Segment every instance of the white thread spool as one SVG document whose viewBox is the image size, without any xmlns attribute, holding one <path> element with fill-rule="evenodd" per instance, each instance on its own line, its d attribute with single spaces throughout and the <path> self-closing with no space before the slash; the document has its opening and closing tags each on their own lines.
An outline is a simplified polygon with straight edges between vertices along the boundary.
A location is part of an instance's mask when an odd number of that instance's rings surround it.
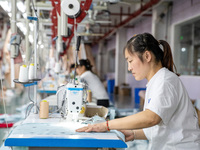
<svg viewBox="0 0 200 150">
<path fill-rule="evenodd" d="M 34 63 L 30 64 L 29 68 L 29 72 L 28 76 L 29 78 L 27 79 L 31 80 L 34 79 L 34 64 L 32 64 Z"/>
<path fill-rule="evenodd" d="M 59 73 L 60 71 L 60 64 L 57 62 L 55 65 L 54 71 L 56 72 L 54 73 Z"/>
<path fill-rule="evenodd" d="M 50 64 L 51 63 L 47 62 L 45 68 L 46 70 L 50 69 Z"/>
<path fill-rule="evenodd" d="M 78 0 L 62 0 L 61 5 L 61 7 L 65 14 L 66 14 L 70 17 L 74 18 L 74 16 L 77 17 L 80 13 L 80 4 Z"/>
<path fill-rule="evenodd" d="M 28 69 L 26 65 L 22 65 L 21 67 L 20 65 L 19 79 L 18 78 L 19 82 L 28 82 Z"/>
</svg>

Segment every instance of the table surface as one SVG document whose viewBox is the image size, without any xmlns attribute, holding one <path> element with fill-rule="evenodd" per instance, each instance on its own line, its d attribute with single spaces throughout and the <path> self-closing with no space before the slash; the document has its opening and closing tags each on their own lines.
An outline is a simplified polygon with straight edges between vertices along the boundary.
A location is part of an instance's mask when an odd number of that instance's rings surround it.
<svg viewBox="0 0 200 150">
<path fill-rule="evenodd" d="M 51 118 L 45 119 L 39 119 L 38 114 L 31 114 L 31 115 L 19 125 L 17 126 L 13 129 L 8 137 L 5 142 L 5 146 L 14 146 L 37 147 L 71 147 L 104 148 L 126 148 L 127 146 L 125 142 L 118 137 L 119 136 L 123 138 L 118 132 L 114 132 L 96 133 L 95 132 L 89 133 L 81 133 L 75 132 L 76 129 L 86 125 L 78 122 L 71 122 L 64 120 L 59 116 L 61 115 L 52 115 Z"/>
</svg>

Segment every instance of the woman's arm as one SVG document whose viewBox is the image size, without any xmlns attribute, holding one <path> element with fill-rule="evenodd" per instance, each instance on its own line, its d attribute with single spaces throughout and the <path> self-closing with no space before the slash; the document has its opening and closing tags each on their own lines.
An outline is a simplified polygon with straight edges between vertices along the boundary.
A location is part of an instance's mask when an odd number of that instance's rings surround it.
<svg viewBox="0 0 200 150">
<path fill-rule="evenodd" d="M 108 129 L 113 130 L 126 130 L 137 129 L 141 129 L 153 126 L 159 123 L 160 123 L 161 119 L 158 115 L 150 110 L 146 109 L 148 110 L 143 111 L 133 115 L 117 119 L 112 120 L 108 122 L 98 123 L 100 124 L 88 125 L 88 126 L 75 130 L 78 132 L 89 132 L 93 131 L 98 132 L 104 132 L 108 130 Z"/>
<path fill-rule="evenodd" d="M 144 133 L 143 129 L 138 129 L 140 130 L 134 130 L 135 132 L 135 139 L 138 140 L 147 140 L 147 138 Z"/>
<path fill-rule="evenodd" d="M 125 140 L 126 142 L 135 140 L 139 139 L 137 140 L 147 140 L 147 139 L 143 131 L 143 129 L 138 129 L 140 130 L 120 130 L 125 136 Z"/>
<path fill-rule="evenodd" d="M 143 111 L 133 115 L 117 119 L 111 120 L 108 124 L 110 129 L 120 130 L 127 129 L 140 129 L 149 127 L 159 124 L 161 120 L 160 116 L 159 116 L 155 113 L 150 110 L 146 109 L 148 110 Z"/>
</svg>

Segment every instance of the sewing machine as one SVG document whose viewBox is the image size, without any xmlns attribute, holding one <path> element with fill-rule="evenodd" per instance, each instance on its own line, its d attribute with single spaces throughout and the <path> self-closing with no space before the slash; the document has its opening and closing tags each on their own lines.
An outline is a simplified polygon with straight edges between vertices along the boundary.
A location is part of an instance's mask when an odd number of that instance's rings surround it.
<svg viewBox="0 0 200 150">
<path fill-rule="evenodd" d="M 67 120 L 68 119 L 72 120 L 77 121 L 79 116 L 84 116 L 85 109 L 86 97 L 86 92 L 84 84 L 81 83 L 77 84 L 72 83 L 68 83 L 66 86 L 67 91 L 66 95 L 65 110 L 67 116 Z"/>
</svg>

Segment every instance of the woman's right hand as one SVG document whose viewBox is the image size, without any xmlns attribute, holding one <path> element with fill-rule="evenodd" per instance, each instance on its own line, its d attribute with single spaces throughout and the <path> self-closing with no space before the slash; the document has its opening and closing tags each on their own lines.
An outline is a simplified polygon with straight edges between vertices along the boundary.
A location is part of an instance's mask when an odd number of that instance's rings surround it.
<svg viewBox="0 0 200 150">
<path fill-rule="evenodd" d="M 132 141 L 133 141 L 135 136 L 133 131 L 131 130 L 118 130 L 121 132 L 125 135 L 125 142 Z"/>
</svg>

